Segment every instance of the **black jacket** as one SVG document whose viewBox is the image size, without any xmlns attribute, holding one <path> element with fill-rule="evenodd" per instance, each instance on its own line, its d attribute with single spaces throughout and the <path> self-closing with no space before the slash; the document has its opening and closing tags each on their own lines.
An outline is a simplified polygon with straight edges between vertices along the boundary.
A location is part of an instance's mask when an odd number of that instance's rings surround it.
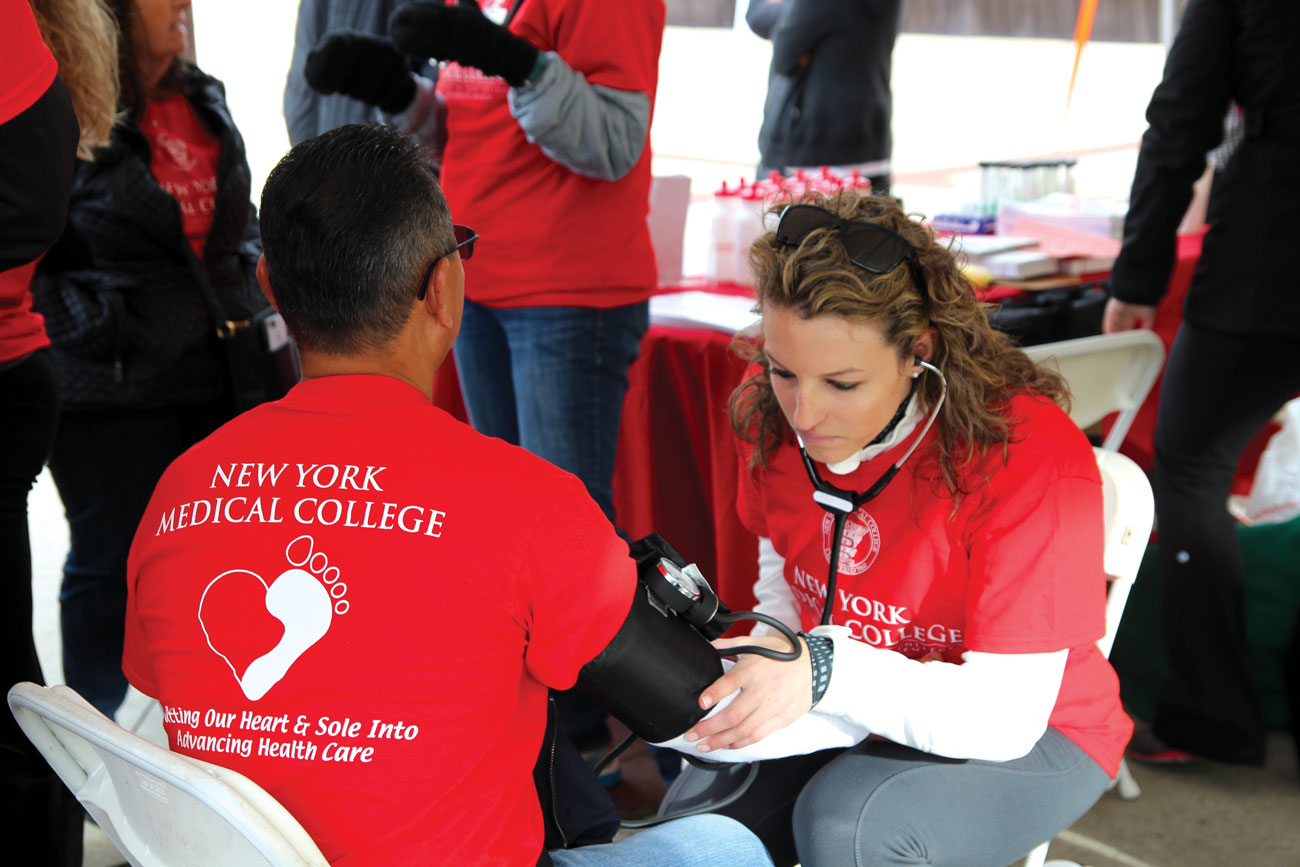
<svg viewBox="0 0 1300 867">
<path fill-rule="evenodd" d="M 145 136 L 132 121 L 119 125 L 109 145 L 91 162 L 78 162 L 65 232 L 39 265 L 32 286 L 36 310 L 44 315 L 65 407 L 94 408 L 196 404 L 214 400 L 224 388 L 226 370 L 213 325 L 201 301 L 177 200 L 159 187 L 150 171 L 151 151 Z M 249 199 L 250 175 L 243 142 L 228 111 L 221 82 L 195 70 L 185 82 L 184 94 L 220 142 L 215 210 L 203 253 L 203 267 L 230 317 L 243 318 L 267 305 L 255 281 L 254 270 L 260 247 L 255 210 Z"/>
<path fill-rule="evenodd" d="M 798 166 L 843 165 L 889 158 L 891 146 L 891 55 L 901 24 L 901 0 L 783 0 L 779 3 L 751 0 L 746 22 L 757 35 L 773 40 L 773 55 L 759 143 L 764 170 Z"/>
<path fill-rule="evenodd" d="M 1213 181 L 1207 216 L 1210 229 L 1184 305 L 1184 318 L 1198 326 L 1229 333 L 1300 335 L 1300 298 L 1294 242 L 1290 237 L 1300 206 L 1300 4 L 1293 0 L 1190 0 L 1160 83 L 1147 110 L 1148 129 L 1142 140 L 1122 249 L 1112 273 L 1112 295 L 1122 301 L 1155 306 L 1166 291 L 1176 252 L 1176 229 L 1190 201 L 1192 185 L 1205 169 L 1206 153 L 1220 142 L 1224 116 L 1231 100 L 1243 107 L 1247 136 Z"/>
</svg>

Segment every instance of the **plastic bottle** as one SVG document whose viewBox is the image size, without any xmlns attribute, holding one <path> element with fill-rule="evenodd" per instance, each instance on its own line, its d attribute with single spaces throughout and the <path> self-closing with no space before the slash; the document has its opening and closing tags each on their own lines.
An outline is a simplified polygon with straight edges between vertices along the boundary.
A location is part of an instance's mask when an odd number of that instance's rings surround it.
<svg viewBox="0 0 1300 867">
<path fill-rule="evenodd" d="M 725 180 L 719 189 L 714 192 L 709 245 L 706 258 L 706 275 L 719 283 L 735 281 L 736 243 L 736 227 L 739 206 L 738 189 L 731 189 Z"/>
<path fill-rule="evenodd" d="M 763 221 L 762 216 L 765 209 L 765 197 L 761 187 L 757 184 L 751 184 L 743 187 L 739 195 L 739 216 L 735 223 L 736 235 L 734 274 L 734 282 L 746 286 L 754 286 L 753 274 L 749 265 L 749 250 L 751 245 L 763 232 Z"/>
<path fill-rule="evenodd" d="M 822 166 L 818 175 L 811 183 L 812 188 L 823 195 L 832 196 L 844 188 L 844 179 L 828 166 Z"/>
</svg>

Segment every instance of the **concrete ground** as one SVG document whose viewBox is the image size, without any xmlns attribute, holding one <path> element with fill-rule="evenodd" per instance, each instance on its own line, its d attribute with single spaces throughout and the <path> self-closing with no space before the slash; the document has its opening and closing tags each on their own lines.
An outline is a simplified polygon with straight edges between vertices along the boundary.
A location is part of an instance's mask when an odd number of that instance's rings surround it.
<svg viewBox="0 0 1300 867">
<path fill-rule="evenodd" d="M 1064 41 L 903 35 L 894 54 L 894 188 L 910 210 L 933 214 L 977 198 L 978 160 L 1073 154 L 1080 158 L 1076 177 L 1081 194 L 1126 197 L 1143 125 L 1143 110 L 1162 69 L 1163 53 L 1159 45 L 1094 43 L 1085 51 L 1069 113 L 1064 108 L 1074 46 Z M 1092 867 L 1283 867 L 1300 864 L 1300 782 L 1294 745 L 1276 732 L 1263 770 L 1211 764 L 1160 768 L 1133 766 L 1143 794 L 1129 802 L 1111 792 L 1053 844 L 1048 858 L 1067 858 Z M 670 28 L 665 37 L 652 142 L 656 174 L 686 174 L 692 178 L 694 205 L 687 221 L 686 273 L 698 273 L 702 264 L 709 192 L 722 179 L 751 175 L 759 154 L 755 143 L 766 80 L 769 46 L 745 31 Z M 194 0 L 198 58 L 205 69 L 226 81 L 234 115 L 248 143 L 256 199 L 265 176 L 287 147 L 279 101 L 292 42 L 295 4 L 229 0 Z M 31 496 L 36 633 L 43 664 L 51 682 L 61 678 L 56 591 L 68 537 L 57 495 L 47 473 Z M 625 780 L 614 794 L 631 811 L 655 798 L 660 784 L 648 754 L 625 756 Z M 131 697 L 118 720 L 159 738 L 162 725 L 139 695 Z M 101 833 L 90 827 L 85 867 L 105 867 L 123 862 Z"/>
</svg>

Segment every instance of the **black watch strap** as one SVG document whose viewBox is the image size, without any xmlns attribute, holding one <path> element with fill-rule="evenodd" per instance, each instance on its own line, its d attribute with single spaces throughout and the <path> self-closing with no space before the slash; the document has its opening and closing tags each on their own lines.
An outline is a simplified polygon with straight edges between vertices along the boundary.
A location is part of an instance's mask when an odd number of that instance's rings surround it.
<svg viewBox="0 0 1300 867">
<path fill-rule="evenodd" d="M 812 707 L 815 707 L 824 695 L 829 685 L 833 665 L 834 645 L 831 637 L 823 635 L 812 635 L 801 632 L 800 635 L 806 640 L 812 672 Z"/>
</svg>

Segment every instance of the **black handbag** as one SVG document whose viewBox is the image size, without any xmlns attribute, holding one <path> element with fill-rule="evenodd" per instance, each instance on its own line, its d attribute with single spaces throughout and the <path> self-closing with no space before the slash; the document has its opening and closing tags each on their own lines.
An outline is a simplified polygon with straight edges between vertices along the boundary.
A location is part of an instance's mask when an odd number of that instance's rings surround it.
<svg viewBox="0 0 1300 867">
<path fill-rule="evenodd" d="M 187 251 L 191 270 L 195 277 L 204 306 L 212 322 L 224 355 L 235 413 L 243 412 L 265 402 L 281 398 L 300 380 L 301 370 L 297 347 L 282 318 L 270 304 L 245 319 L 237 319 L 227 315 L 200 261 L 191 251 Z"/>
</svg>

